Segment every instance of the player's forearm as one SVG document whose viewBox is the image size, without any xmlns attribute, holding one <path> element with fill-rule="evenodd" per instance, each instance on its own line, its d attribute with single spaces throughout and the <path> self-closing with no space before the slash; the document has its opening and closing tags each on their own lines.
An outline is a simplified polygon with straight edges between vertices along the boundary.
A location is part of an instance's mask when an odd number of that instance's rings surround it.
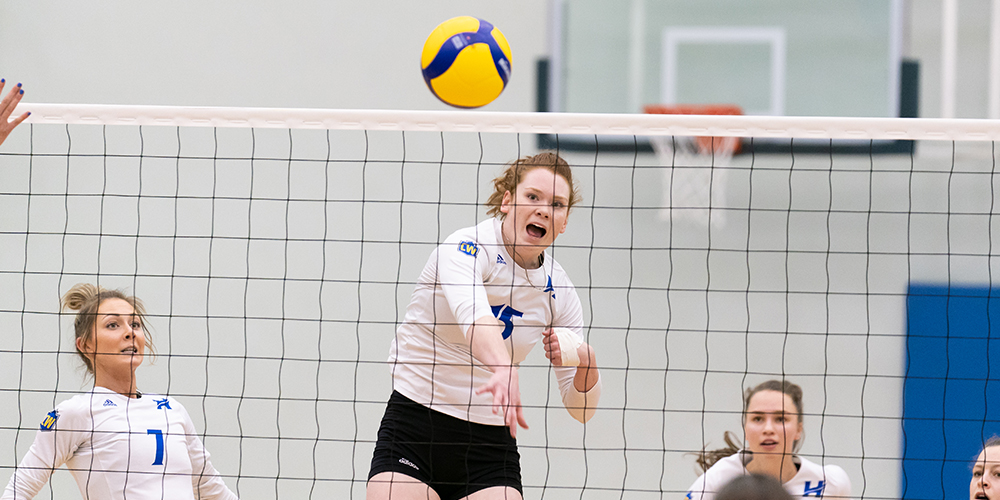
<svg viewBox="0 0 1000 500">
<path fill-rule="evenodd" d="M 503 341 L 502 334 L 504 329 L 493 317 L 485 317 L 476 320 L 468 332 L 468 336 L 470 343 L 470 348 L 474 357 L 491 371 L 495 372 L 499 369 L 510 369 L 512 365 L 512 358 Z"/>
<path fill-rule="evenodd" d="M 580 356 L 580 363 L 577 367 L 574 379 L 574 386 L 578 392 L 587 392 L 592 389 L 599 379 L 599 374 L 596 359 L 596 354 L 594 350 L 590 345 L 585 343 L 580 347 L 580 351 L 586 350 L 586 356 Z"/>
<path fill-rule="evenodd" d="M 6 488 L 0 496 L 3 500 L 17 500 L 33 498 L 47 482 L 52 472 L 52 467 L 36 455 L 34 450 L 30 450 L 15 470 Z"/>
</svg>

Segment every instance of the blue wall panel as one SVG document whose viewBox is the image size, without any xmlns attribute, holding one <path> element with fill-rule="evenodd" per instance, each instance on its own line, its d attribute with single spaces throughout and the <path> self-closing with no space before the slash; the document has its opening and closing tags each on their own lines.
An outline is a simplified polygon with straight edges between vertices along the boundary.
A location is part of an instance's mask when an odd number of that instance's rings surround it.
<svg viewBox="0 0 1000 500">
<path fill-rule="evenodd" d="M 904 384 L 902 497 L 906 499 L 931 499 L 964 500 L 969 498 L 970 467 L 984 440 L 1000 432 L 1000 295 L 1000 291 L 990 294 L 989 288 L 923 285 L 910 285 L 907 301 L 907 370 Z"/>
</svg>

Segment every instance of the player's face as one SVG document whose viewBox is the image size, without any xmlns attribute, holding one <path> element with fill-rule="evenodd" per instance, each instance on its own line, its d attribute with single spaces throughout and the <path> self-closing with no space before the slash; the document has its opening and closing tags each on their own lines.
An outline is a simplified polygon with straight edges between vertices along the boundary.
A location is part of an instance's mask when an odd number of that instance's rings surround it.
<svg viewBox="0 0 1000 500">
<path fill-rule="evenodd" d="M 515 252 L 525 257 L 536 257 L 555 241 L 557 236 L 565 231 L 569 212 L 570 187 L 565 178 L 546 168 L 534 168 L 524 174 L 514 193 L 509 191 L 504 194 L 500 209 L 506 216 L 503 227 L 506 243 L 515 246 Z"/>
<path fill-rule="evenodd" d="M 744 427 L 747 444 L 747 448 L 753 453 L 791 455 L 794 442 L 801 438 L 802 430 L 802 424 L 799 420 L 797 410 L 791 397 L 779 391 L 764 390 L 754 394 L 750 399 L 746 414 Z"/>
<path fill-rule="evenodd" d="M 1000 499 L 1000 446 L 992 446 L 984 449 L 977 459 L 973 467 L 972 478 L 970 484 L 970 500 L 996 500 Z"/>
<path fill-rule="evenodd" d="M 118 298 L 111 298 L 102 302 L 98 309 L 94 333 L 86 343 L 78 340 L 78 347 L 92 358 L 96 374 L 121 373 L 125 370 L 133 371 L 142 363 L 146 341 L 140 317 L 136 315 L 133 306 L 126 301 Z"/>
</svg>

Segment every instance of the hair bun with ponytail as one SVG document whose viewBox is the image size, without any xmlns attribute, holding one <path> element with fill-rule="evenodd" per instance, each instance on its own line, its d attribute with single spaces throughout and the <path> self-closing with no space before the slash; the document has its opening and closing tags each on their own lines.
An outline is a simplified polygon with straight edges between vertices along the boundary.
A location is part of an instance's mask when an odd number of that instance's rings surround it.
<svg viewBox="0 0 1000 500">
<path fill-rule="evenodd" d="M 80 283 L 73 286 L 62 298 L 62 310 L 68 310 L 79 311 L 83 309 L 90 303 L 97 299 L 99 295 L 107 290 L 102 287 L 88 283 Z"/>
</svg>

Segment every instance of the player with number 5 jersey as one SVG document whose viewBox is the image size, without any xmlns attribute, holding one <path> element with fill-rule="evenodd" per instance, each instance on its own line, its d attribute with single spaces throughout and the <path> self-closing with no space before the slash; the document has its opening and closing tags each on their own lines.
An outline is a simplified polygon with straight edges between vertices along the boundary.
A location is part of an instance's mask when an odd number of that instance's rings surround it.
<svg viewBox="0 0 1000 500">
<path fill-rule="evenodd" d="M 494 191 L 487 203 L 490 219 L 451 234 L 431 254 L 417 282 L 404 319 L 391 344 L 389 358 L 394 389 L 380 427 L 368 483 L 368 499 L 460 499 L 476 493 L 478 498 L 522 498 L 520 467 L 515 438 L 518 427 L 527 428 L 520 401 L 518 366 L 538 343 L 542 343 L 556 374 L 564 407 L 575 420 L 586 422 L 594 415 L 601 388 L 594 349 L 583 341 L 583 316 L 580 298 L 563 268 L 545 251 L 565 229 L 570 209 L 579 199 L 568 163 L 554 153 L 543 153 L 512 162 L 494 182 Z"/>
<path fill-rule="evenodd" d="M 44 416 L 33 444 L 14 472 L 2 496 L 2 500 L 31 499 L 40 491 L 55 469 L 65 464 L 75 479 L 83 497 L 87 499 L 158 500 L 165 499 L 236 499 L 236 495 L 230 491 L 214 468 L 187 412 L 180 402 L 171 397 L 139 392 L 134 371 L 142 363 L 147 346 L 152 348 L 145 326 L 145 312 L 142 302 L 117 290 L 110 290 L 87 284 L 77 284 L 63 297 L 63 309 L 78 310 L 75 321 L 76 349 L 96 383 L 92 391 L 77 395 L 59 404 Z"/>
</svg>

